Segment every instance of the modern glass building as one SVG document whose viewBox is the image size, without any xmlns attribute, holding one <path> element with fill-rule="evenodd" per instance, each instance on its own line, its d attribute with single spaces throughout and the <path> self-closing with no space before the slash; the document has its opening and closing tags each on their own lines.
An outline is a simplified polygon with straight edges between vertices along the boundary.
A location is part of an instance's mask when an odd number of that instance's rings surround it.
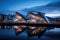
<svg viewBox="0 0 60 40">
<path fill-rule="evenodd" d="M 43 14 L 45 13 L 37 12 L 29 12 L 27 16 L 28 16 L 28 18 L 27 22 L 30 23 L 34 23 L 47 24 L 51 22 L 48 20 L 48 18 Z M 34 36 L 38 35 L 38 37 L 42 36 L 46 30 L 48 28 L 46 27 L 42 27 L 32 26 L 27 27 L 29 28 L 28 31 L 28 36 L 32 36 L 36 35 Z"/>
</svg>

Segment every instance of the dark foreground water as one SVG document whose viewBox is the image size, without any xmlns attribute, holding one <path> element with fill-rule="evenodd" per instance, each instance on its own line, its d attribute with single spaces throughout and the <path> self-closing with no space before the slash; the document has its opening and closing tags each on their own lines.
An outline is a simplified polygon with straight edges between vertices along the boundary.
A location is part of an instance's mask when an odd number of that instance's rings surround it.
<svg viewBox="0 0 60 40">
<path fill-rule="evenodd" d="M 0 29 L 0 40 L 60 40 L 60 28 L 56 29 L 47 30 L 41 38 L 36 37 L 38 36 L 28 37 L 26 30 L 17 36 L 16 37 L 14 29 L 9 29 L 11 30 L 5 29 Z"/>
</svg>

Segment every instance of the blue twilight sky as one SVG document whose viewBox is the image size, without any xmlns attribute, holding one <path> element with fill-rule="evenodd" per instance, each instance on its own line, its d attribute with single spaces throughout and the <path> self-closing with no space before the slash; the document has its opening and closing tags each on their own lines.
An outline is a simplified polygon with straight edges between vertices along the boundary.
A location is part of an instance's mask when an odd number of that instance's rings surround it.
<svg viewBox="0 0 60 40">
<path fill-rule="evenodd" d="M 19 10 L 26 8 L 28 8 L 36 6 L 40 6 L 45 5 L 52 2 L 60 1 L 60 0 L 0 0 L 0 11 L 9 10 L 16 10 L 14 11 Z"/>
</svg>

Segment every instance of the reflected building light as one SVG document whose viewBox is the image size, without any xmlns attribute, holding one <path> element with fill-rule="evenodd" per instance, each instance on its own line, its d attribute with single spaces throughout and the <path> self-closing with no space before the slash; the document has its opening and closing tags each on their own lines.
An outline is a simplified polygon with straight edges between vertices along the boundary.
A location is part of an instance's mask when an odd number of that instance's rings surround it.
<svg viewBox="0 0 60 40">
<path fill-rule="evenodd" d="M 15 18 L 14 22 L 22 23 L 26 23 L 26 21 L 24 17 L 22 16 L 23 15 L 18 12 L 17 11 L 15 15 L 16 19 Z M 23 30 L 27 27 L 23 25 L 22 26 L 18 25 L 20 26 L 15 25 L 14 28 L 16 32 L 16 36 L 17 35 L 23 31 L 25 31 Z"/>
</svg>

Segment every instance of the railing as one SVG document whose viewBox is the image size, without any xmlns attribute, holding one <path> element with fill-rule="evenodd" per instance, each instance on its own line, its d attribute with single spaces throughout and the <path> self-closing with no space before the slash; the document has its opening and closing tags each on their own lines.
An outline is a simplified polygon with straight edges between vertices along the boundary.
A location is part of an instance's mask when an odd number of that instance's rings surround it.
<svg viewBox="0 0 60 40">
<path fill-rule="evenodd" d="M 12 23 L 7 22 L 5 23 L 0 23 L 0 26 L 11 26 L 20 25 L 31 26 L 35 26 L 39 27 L 37 26 L 44 27 L 55 27 L 60 28 L 60 24 L 49 24 L 37 23 L 32 24 L 34 23 L 16 23 L 10 22 Z"/>
</svg>

